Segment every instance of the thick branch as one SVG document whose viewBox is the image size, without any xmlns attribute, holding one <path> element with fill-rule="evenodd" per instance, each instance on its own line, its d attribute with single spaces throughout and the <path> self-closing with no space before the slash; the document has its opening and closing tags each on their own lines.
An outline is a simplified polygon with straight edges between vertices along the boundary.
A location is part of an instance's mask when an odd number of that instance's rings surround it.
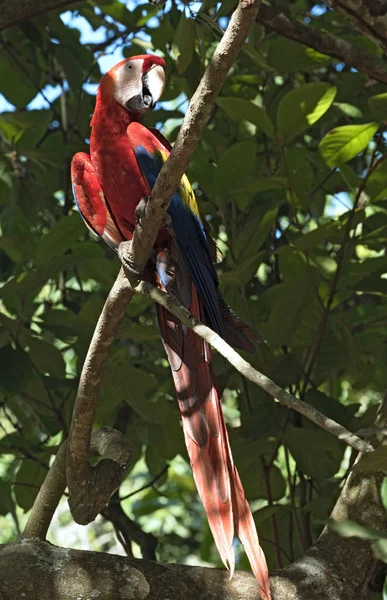
<svg viewBox="0 0 387 600">
<path fill-rule="evenodd" d="M 0 30 L 1 30 L 14 25 L 22 21 L 52 10 L 64 8 L 80 0 L 0 0 Z"/>
<path fill-rule="evenodd" d="M 255 369 L 246 361 L 216 333 L 198 320 L 184 307 L 180 303 L 177 298 L 169 295 L 146 282 L 141 281 L 135 289 L 163 306 L 197 334 L 204 339 L 235 367 L 242 375 L 263 389 L 270 395 L 284 405 L 295 410 L 319 426 L 360 452 L 366 452 L 374 450 L 371 446 L 336 422 L 322 414 L 312 406 L 298 399 L 281 388 L 270 379 Z"/>
<path fill-rule="evenodd" d="M 103 482 L 105 475 L 110 479 L 111 488 L 105 502 L 117 488 L 119 474 L 122 470 L 122 465 L 114 463 L 109 459 L 104 459 L 94 469 L 90 466 L 88 458 L 89 454 L 91 434 L 99 392 L 102 381 L 104 370 L 108 361 L 111 347 L 114 341 L 120 324 L 133 293 L 122 270 L 121 270 L 109 294 L 95 329 L 83 367 L 73 413 L 73 417 L 68 441 L 66 463 L 66 477 L 70 495 L 69 502 L 74 516 L 77 504 L 87 505 L 91 491 L 94 486 L 100 486 L 104 487 Z M 109 472 L 113 468 L 114 473 Z"/>
<path fill-rule="evenodd" d="M 331 7 L 348 19 L 354 26 L 366 36 L 373 40 L 387 53 L 387 6 L 385 0 L 327 0 Z"/>
<path fill-rule="evenodd" d="M 127 467 L 131 451 L 129 442 L 117 431 L 109 427 L 102 427 L 92 431 L 89 454 L 99 456 L 105 459 L 102 463 L 105 472 L 103 476 L 97 476 L 98 469 L 92 471 L 96 483 L 90 487 L 86 502 L 83 488 L 75 491 L 71 499 L 73 506 L 73 516 L 78 523 L 87 523 L 93 520 L 102 509 L 110 497 L 112 487 L 118 488 L 122 473 Z M 55 459 L 42 485 L 36 498 L 23 533 L 23 538 L 39 538 L 44 540 L 53 516 L 66 487 L 66 456 L 68 440 L 66 440 L 59 449 Z"/>
<path fill-rule="evenodd" d="M 279 13 L 273 8 L 264 4 L 260 10 L 257 17 L 257 22 L 289 39 L 299 42 L 322 53 L 335 58 L 343 62 L 348 66 L 356 69 L 360 72 L 364 73 L 383 83 L 387 83 L 387 66 L 386 62 L 363 50 L 355 47 L 347 41 L 331 34 L 311 27 L 291 18 L 284 14 Z"/>
</svg>

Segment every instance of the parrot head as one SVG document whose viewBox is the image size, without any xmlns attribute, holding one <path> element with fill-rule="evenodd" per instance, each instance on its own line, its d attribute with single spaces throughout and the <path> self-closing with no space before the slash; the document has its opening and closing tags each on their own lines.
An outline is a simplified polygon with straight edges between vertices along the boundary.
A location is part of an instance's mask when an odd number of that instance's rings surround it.
<svg viewBox="0 0 387 600">
<path fill-rule="evenodd" d="M 161 97 L 165 84 L 165 63 L 163 59 L 155 55 L 139 55 L 124 60 L 116 65 L 102 78 L 100 87 L 102 93 L 107 93 L 113 97 L 113 99 L 131 113 L 142 113 L 154 108 L 156 103 Z"/>
</svg>

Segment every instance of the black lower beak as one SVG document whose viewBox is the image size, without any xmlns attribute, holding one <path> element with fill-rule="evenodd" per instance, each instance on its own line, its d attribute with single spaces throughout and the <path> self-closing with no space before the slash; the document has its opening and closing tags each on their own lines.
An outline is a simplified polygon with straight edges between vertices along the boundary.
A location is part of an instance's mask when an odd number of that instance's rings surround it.
<svg viewBox="0 0 387 600">
<path fill-rule="evenodd" d="M 142 93 L 137 95 L 133 97 L 126 103 L 126 107 L 129 112 L 142 112 L 150 110 L 154 108 L 155 104 L 151 93 L 148 87 L 147 82 L 147 75 L 145 74 L 142 80 Z"/>
<path fill-rule="evenodd" d="M 142 97 L 144 106 L 148 108 L 148 109 L 152 109 L 154 106 L 153 98 L 149 89 L 145 83 L 143 86 Z"/>
</svg>

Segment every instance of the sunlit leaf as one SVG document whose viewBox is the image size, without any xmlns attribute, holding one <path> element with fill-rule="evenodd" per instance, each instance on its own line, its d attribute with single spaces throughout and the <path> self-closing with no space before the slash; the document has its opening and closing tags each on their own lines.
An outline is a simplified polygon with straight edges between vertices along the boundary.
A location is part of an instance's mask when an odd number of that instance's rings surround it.
<svg viewBox="0 0 387 600">
<path fill-rule="evenodd" d="M 337 88 L 325 83 L 309 83 L 301 86 L 290 91 L 287 95 L 283 97 L 278 106 L 277 123 L 278 131 L 283 137 L 286 143 L 290 143 L 293 139 L 305 131 L 320 119 L 329 108 L 333 102 L 337 92 Z"/>
<path fill-rule="evenodd" d="M 378 123 L 368 123 L 361 125 L 347 125 L 335 128 L 327 133 L 321 141 L 319 145 L 319 150 L 327 165 L 330 167 L 338 166 L 349 161 L 356 156 L 367 147 L 370 141 L 378 128 Z"/>
</svg>

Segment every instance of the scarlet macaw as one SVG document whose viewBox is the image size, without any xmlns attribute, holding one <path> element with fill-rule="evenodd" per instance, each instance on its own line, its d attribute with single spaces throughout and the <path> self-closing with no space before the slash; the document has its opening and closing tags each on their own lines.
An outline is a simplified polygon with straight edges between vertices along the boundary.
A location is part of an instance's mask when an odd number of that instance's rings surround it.
<svg viewBox="0 0 387 600">
<path fill-rule="evenodd" d="M 169 144 L 157 130 L 147 128 L 141 124 L 141 114 L 153 108 L 161 96 L 165 82 L 164 61 L 156 55 L 140 55 L 121 61 L 102 78 L 91 123 L 90 154 L 78 153 L 74 156 L 71 167 L 74 196 L 81 214 L 89 228 L 100 236 L 116 251 L 121 242 L 132 238 L 136 218 L 135 210 L 142 198 L 147 197 L 170 150 Z M 235 562 L 233 543 L 234 536 L 238 536 L 243 544 L 258 582 L 261 596 L 266 600 L 271 599 L 266 561 L 259 543 L 252 515 L 237 471 L 234 465 L 212 366 L 211 350 L 207 344 L 161 306 L 157 306 L 157 315 L 162 338 L 171 367 L 183 424 L 185 440 L 195 479 L 218 550 L 225 565 L 233 573 Z M 191 186 L 185 175 L 168 208 L 169 222 L 159 232 L 152 261 L 155 281 L 159 287 L 176 296 L 198 318 L 204 321 L 233 344 L 247 350 L 251 349 L 251 336 L 248 329 L 220 298 L 217 289 L 217 279 L 205 231 Z"/>
</svg>

